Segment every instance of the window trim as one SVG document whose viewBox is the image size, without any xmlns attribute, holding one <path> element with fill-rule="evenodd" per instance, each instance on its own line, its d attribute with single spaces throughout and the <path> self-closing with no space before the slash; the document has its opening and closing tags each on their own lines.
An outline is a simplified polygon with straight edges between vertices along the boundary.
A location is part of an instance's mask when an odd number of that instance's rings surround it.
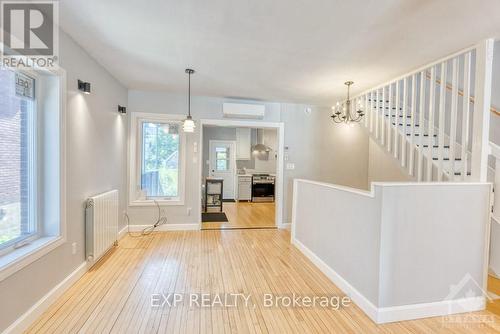
<svg viewBox="0 0 500 334">
<path fill-rule="evenodd" d="M 56 67 L 51 69 L 41 68 L 36 70 L 37 72 L 55 76 L 59 84 L 58 91 L 59 145 L 59 188 L 60 193 L 59 214 L 59 234 L 52 236 L 45 236 L 41 234 L 43 228 L 41 219 L 37 211 L 38 225 L 38 233 L 25 240 L 26 244 L 20 246 L 0 255 L 0 282 L 67 242 L 66 212 L 66 110 L 66 103 L 67 99 L 66 92 L 66 71 L 60 67 Z M 37 100 L 37 108 L 41 108 L 41 101 Z M 39 147 L 37 144 L 37 160 L 38 158 Z M 35 94 L 39 94 L 39 84 Z M 38 182 L 36 183 L 37 191 L 39 191 Z M 33 76 L 36 72 L 28 72 Z M 36 205 L 40 204 L 37 197 Z M 40 176 L 37 172 L 38 181 Z"/>
<path fill-rule="evenodd" d="M 186 136 L 182 129 L 182 121 L 186 118 L 182 115 L 161 114 L 153 113 L 132 112 L 131 117 L 130 127 L 129 158 L 129 179 L 128 206 L 155 206 L 155 201 L 162 205 L 174 205 L 179 206 L 185 204 L 185 192 L 186 158 Z M 178 123 L 180 127 L 179 138 L 179 143 L 180 147 L 179 152 L 179 195 L 171 199 L 164 198 L 148 199 L 138 199 L 136 196 L 138 187 L 140 189 L 140 178 L 142 149 L 141 145 L 142 141 L 140 137 L 142 133 L 141 125 L 143 122 Z"/>
<path fill-rule="evenodd" d="M 12 252 L 26 244 L 30 243 L 35 239 L 39 238 L 41 226 L 38 215 L 38 199 L 37 192 L 39 179 L 38 166 L 38 147 L 39 143 L 38 118 L 37 114 L 40 109 L 40 102 L 38 98 L 39 94 L 39 85 L 37 84 L 39 77 L 36 73 L 23 70 L 6 68 L 5 70 L 14 72 L 14 74 L 19 73 L 34 80 L 34 100 L 32 100 L 32 107 L 35 109 L 33 115 L 29 115 L 28 124 L 28 134 L 26 139 L 28 143 L 28 149 L 27 153 L 28 157 L 28 191 L 29 195 L 28 206 L 28 224 L 34 228 L 33 232 L 25 235 L 21 235 L 16 238 L 0 244 L 0 257 Z"/>
</svg>

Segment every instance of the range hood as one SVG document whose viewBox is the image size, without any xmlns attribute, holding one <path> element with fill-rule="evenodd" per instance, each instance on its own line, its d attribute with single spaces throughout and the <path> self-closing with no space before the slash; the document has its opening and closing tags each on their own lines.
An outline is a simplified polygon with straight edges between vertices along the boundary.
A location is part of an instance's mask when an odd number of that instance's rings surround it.
<svg viewBox="0 0 500 334">
<path fill-rule="evenodd" d="M 272 149 L 264 144 L 263 141 L 263 131 L 265 131 L 261 129 L 257 129 L 257 144 L 252 146 L 252 151 L 254 154 L 258 154 L 259 159 L 265 158 L 261 155 L 264 154 L 269 153 Z"/>
</svg>

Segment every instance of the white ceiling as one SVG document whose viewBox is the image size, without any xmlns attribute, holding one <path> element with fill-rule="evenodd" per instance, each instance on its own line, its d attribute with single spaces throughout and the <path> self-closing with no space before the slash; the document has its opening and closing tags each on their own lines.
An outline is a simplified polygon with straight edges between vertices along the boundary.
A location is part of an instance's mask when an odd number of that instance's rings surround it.
<svg viewBox="0 0 500 334">
<path fill-rule="evenodd" d="M 198 95 L 245 98 L 329 105 L 345 95 L 343 81 L 355 80 L 354 91 L 362 91 L 426 63 L 476 43 L 481 39 L 500 35 L 500 0 L 275 0 L 269 1 L 247 0 L 98 0 L 72 0 L 60 2 L 60 18 L 62 29 L 70 35 L 119 80 L 130 89 L 159 90 L 185 93 L 187 84 L 186 66 L 194 68 L 197 72 L 192 79 L 193 94 Z"/>
</svg>

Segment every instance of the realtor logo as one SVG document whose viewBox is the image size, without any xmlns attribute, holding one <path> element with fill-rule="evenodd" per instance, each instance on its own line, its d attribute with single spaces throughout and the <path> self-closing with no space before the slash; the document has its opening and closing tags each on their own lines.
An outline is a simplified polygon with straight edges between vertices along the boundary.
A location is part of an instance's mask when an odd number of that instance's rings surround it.
<svg viewBox="0 0 500 334">
<path fill-rule="evenodd" d="M 10 67 L 50 67 L 54 66 L 57 59 L 58 43 L 58 2 L 54 1 L 1 1 L 1 11 L 2 33 L 1 39 L 2 65 Z"/>
</svg>

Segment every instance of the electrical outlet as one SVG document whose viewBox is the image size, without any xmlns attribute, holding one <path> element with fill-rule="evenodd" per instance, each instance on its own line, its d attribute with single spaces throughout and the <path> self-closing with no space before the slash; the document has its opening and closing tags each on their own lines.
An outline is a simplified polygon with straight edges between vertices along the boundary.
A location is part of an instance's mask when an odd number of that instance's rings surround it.
<svg viewBox="0 0 500 334">
<path fill-rule="evenodd" d="M 187 209 L 187 215 L 190 216 L 191 214 L 192 209 L 193 208 L 189 207 Z"/>
<path fill-rule="evenodd" d="M 72 255 L 75 255 L 77 252 L 77 244 L 78 243 L 74 242 L 72 244 Z"/>
</svg>

